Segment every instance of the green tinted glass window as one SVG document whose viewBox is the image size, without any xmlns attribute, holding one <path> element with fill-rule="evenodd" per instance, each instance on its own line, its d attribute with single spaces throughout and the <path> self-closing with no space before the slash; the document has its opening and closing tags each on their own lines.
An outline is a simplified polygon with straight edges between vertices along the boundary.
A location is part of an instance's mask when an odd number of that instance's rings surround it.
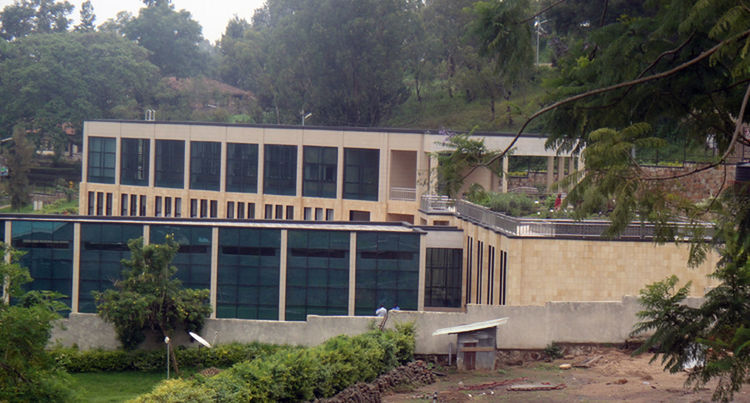
<svg viewBox="0 0 750 403">
<path fill-rule="evenodd" d="M 419 254 L 419 235 L 411 233 L 359 232 L 357 236 L 357 264 L 355 310 L 356 315 L 374 315 L 377 308 L 382 305 L 388 309 L 398 306 L 402 309 L 409 310 L 416 310 L 418 302 Z"/>
<path fill-rule="evenodd" d="M 319 147 L 305 146 L 303 150 L 303 196 L 332 198 L 336 198 L 337 170 L 337 164 L 338 150 L 334 147 Z"/>
<path fill-rule="evenodd" d="M 26 290 L 48 290 L 58 292 L 64 295 L 63 301 L 70 307 L 72 288 L 73 251 L 73 223 L 57 222 L 25 221 L 15 221 L 12 225 L 12 247 L 27 253 L 20 260 L 21 265 L 28 268 L 33 281 L 25 285 Z"/>
<path fill-rule="evenodd" d="M 265 194 L 286 195 L 296 195 L 297 161 L 297 146 L 275 145 L 264 145 L 264 178 L 263 189 Z"/>
<path fill-rule="evenodd" d="M 278 313 L 280 262 L 280 230 L 237 228 L 219 228 L 219 244 L 217 298 L 217 317 L 224 318 L 261 319 L 278 320 Z"/>
<path fill-rule="evenodd" d="M 184 173 L 185 143 L 181 140 L 156 140 L 155 173 L 155 186 L 159 187 L 176 188 L 184 188 Z"/>
<path fill-rule="evenodd" d="M 116 142 L 114 138 L 88 137 L 88 163 L 87 178 L 88 182 L 97 183 L 104 183 L 113 184 L 115 181 Z"/>
<path fill-rule="evenodd" d="M 336 231 L 290 231 L 288 233 L 286 303 L 285 320 L 306 320 L 307 314 L 328 315 L 346 315 L 348 311 L 349 263 L 349 233 Z"/>
<path fill-rule="evenodd" d="M 172 263 L 178 268 L 176 277 L 180 279 L 184 287 L 198 289 L 210 289 L 211 243 L 211 228 L 206 227 L 186 226 L 152 225 L 150 232 L 150 243 L 164 243 L 166 235 L 174 234 L 174 240 L 180 244 L 179 250 Z"/>
<path fill-rule="evenodd" d="M 426 255 L 425 306 L 434 307 L 461 307 L 462 261 L 462 249 L 436 248 L 426 248 Z"/>
<path fill-rule="evenodd" d="M 231 192 L 257 193 L 258 169 L 258 144 L 250 144 L 228 143 L 227 148 L 226 187 L 226 191 Z"/>
<path fill-rule="evenodd" d="M 376 201 L 378 200 L 379 165 L 379 150 L 375 149 L 366 149 L 346 148 L 344 151 L 344 173 L 343 198 L 350 199 Z"/>
<path fill-rule="evenodd" d="M 120 183 L 126 185 L 133 185 L 148 186 L 149 182 L 149 167 L 150 139 L 133 139 L 123 138 L 121 141 L 121 160 Z"/>
<path fill-rule="evenodd" d="M 191 141 L 190 168 L 190 188 L 193 189 L 218 191 L 220 187 L 221 143 L 217 142 L 213 142 Z"/>
</svg>

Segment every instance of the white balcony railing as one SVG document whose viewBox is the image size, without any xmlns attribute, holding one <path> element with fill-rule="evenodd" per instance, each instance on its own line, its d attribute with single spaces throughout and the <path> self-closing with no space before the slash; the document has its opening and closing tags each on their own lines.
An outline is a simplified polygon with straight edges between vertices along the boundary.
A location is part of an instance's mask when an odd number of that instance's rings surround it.
<svg viewBox="0 0 750 403">
<path fill-rule="evenodd" d="M 390 194 L 390 200 L 411 201 L 416 201 L 416 188 L 395 187 L 391 187 Z"/>
</svg>

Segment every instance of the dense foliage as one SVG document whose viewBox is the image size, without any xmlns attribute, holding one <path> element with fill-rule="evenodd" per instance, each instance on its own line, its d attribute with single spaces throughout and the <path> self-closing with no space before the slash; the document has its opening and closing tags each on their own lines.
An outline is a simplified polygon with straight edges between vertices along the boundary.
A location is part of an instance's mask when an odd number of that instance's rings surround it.
<svg viewBox="0 0 750 403">
<path fill-rule="evenodd" d="M 412 324 L 397 326 L 397 330 L 374 331 L 358 336 L 338 336 L 316 347 L 284 349 L 270 355 L 241 363 L 211 378 L 180 379 L 163 382 L 150 393 L 139 398 L 138 402 L 160 401 L 165 402 L 179 402 L 188 401 L 203 402 L 226 401 L 309 401 L 315 398 L 329 397 L 348 386 L 360 381 L 370 381 L 387 371 L 413 359 L 414 347 L 414 330 Z"/>
<path fill-rule="evenodd" d="M 73 392 L 69 375 L 62 369 L 57 366 L 55 360 L 45 349 L 51 335 L 54 320 L 61 318 L 59 312 L 68 309 L 60 300 L 61 295 L 45 291 L 24 292 L 22 285 L 31 281 L 28 270 L 18 265 L 19 252 L 4 244 L 0 244 L 0 279 L 4 279 L 3 300 L 0 304 L 0 368 L 0 401 L 9 402 L 46 401 L 55 402 L 72 400 Z M 14 305 L 9 304 L 11 296 L 16 299 Z"/>
<path fill-rule="evenodd" d="M 55 348 L 50 353 L 58 365 L 71 373 L 92 372 L 152 371 L 162 370 L 164 366 L 164 352 L 160 350 L 88 350 L 84 351 L 74 348 Z M 211 367 L 226 368 L 238 363 L 269 355 L 285 347 L 281 346 L 257 343 L 243 344 L 231 343 L 215 345 L 210 348 L 186 348 L 179 345 L 175 350 L 175 355 L 182 366 L 189 368 L 207 368 Z"/>
<path fill-rule="evenodd" d="M 123 273 L 123 278 L 115 282 L 115 288 L 100 292 L 94 292 L 99 315 L 106 321 L 114 325 L 118 338 L 126 349 L 134 349 L 145 339 L 147 331 L 155 332 L 161 337 L 172 336 L 175 330 L 196 331 L 201 330 L 204 320 L 212 312 L 208 302 L 209 290 L 184 289 L 180 280 L 174 277 L 178 269 L 171 264 L 180 247 L 171 236 L 167 236 L 164 243 L 144 245 L 142 237 L 128 242 L 131 253 L 131 258 L 122 262 L 127 268 Z"/>
</svg>

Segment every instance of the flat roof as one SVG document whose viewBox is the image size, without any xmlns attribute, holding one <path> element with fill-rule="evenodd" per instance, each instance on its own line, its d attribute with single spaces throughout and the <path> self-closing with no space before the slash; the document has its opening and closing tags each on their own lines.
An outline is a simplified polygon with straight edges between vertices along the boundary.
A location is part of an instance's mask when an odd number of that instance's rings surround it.
<svg viewBox="0 0 750 403">
<path fill-rule="evenodd" d="M 481 322 L 477 322 L 470 324 L 440 329 L 437 330 L 432 333 L 433 336 L 468 332 L 490 328 L 499 326 L 507 323 L 508 317 L 496 319 Z"/>
<path fill-rule="evenodd" d="M 136 124 L 177 125 L 211 126 L 224 127 L 240 127 L 270 129 L 292 129 L 315 130 L 338 131 L 368 132 L 422 134 L 431 135 L 443 135 L 440 129 L 416 129 L 394 128 L 370 127 L 327 126 L 296 125 L 254 124 L 229 123 L 213 122 L 179 121 L 156 121 L 134 120 L 100 119 L 92 119 L 85 122 L 123 123 Z M 477 131 L 472 134 L 487 137 L 515 137 L 517 133 L 505 132 L 481 132 Z M 520 137 L 533 137 L 544 138 L 549 137 L 545 134 L 537 133 L 522 133 Z M 457 133 L 467 133 L 470 131 L 462 130 L 452 130 L 448 129 L 452 132 Z"/>
<path fill-rule="evenodd" d="M 91 223 L 120 224 L 165 225 L 207 226 L 249 228 L 278 229 L 307 230 L 356 231 L 394 232 L 427 234 L 425 230 L 404 222 L 361 222 L 339 221 L 309 221 L 277 220 L 251 220 L 204 218 L 182 218 L 148 217 L 91 216 L 24 214 L 0 214 L 0 221 L 33 221 L 56 222 Z"/>
</svg>

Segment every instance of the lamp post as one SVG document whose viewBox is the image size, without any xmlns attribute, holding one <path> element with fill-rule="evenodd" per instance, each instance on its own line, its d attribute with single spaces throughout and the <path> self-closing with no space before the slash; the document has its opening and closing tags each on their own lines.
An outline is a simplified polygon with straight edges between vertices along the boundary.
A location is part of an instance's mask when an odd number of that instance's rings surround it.
<svg viewBox="0 0 750 403">
<path fill-rule="evenodd" d="M 167 379 L 169 379 L 170 369 L 170 356 L 170 343 L 170 338 L 167 336 L 165 336 L 164 341 L 167 347 L 166 351 L 167 351 L 166 357 L 167 369 L 166 367 L 167 373 Z"/>
</svg>

